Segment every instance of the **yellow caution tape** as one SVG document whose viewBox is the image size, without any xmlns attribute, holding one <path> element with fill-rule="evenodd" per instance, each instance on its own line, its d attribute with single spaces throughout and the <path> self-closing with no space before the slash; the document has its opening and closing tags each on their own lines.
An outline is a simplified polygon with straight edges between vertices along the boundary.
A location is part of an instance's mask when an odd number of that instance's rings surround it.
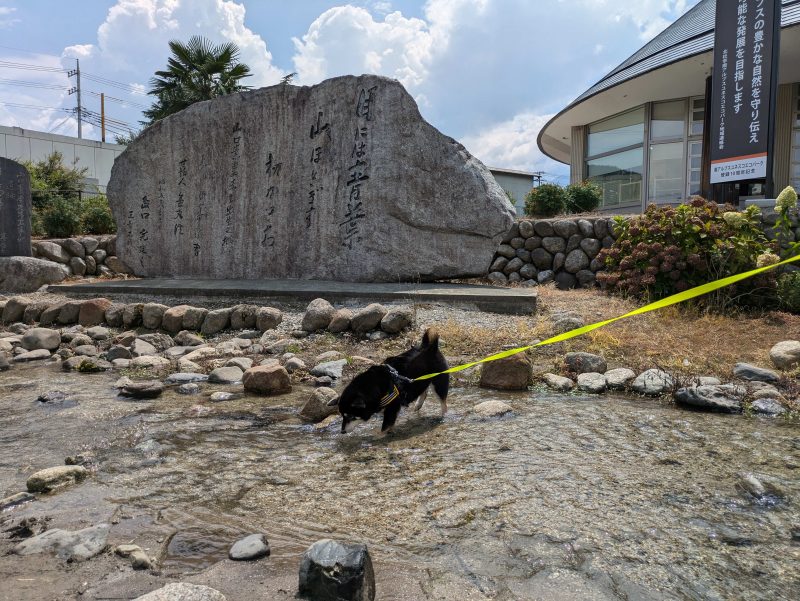
<svg viewBox="0 0 800 601">
<path fill-rule="evenodd" d="M 504 351 L 479 360 L 450 368 L 444 371 L 420 376 L 415 381 L 430 379 L 440 375 L 462 371 L 481 364 L 505 358 L 536 347 L 544 346 L 567 340 L 587 333 L 620 320 L 635 316 L 683 302 L 714 291 L 786 264 L 800 260 L 800 254 L 774 264 L 717 280 L 664 298 L 631 311 L 623 315 L 571 330 L 544 340 L 532 345 L 520 347 Z"/>
</svg>

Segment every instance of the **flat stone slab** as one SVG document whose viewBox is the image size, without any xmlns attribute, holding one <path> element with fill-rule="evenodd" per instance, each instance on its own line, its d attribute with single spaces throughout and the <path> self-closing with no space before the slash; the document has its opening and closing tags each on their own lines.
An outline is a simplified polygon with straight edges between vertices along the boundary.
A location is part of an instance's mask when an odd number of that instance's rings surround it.
<svg viewBox="0 0 800 601">
<path fill-rule="evenodd" d="M 331 302 L 345 302 L 349 301 L 438 303 L 462 307 L 476 308 L 483 311 L 507 314 L 528 315 L 536 311 L 537 291 L 526 288 L 506 288 L 467 284 L 429 283 L 408 284 L 382 283 L 358 283 L 317 280 L 227 280 L 205 279 L 149 278 L 145 279 L 111 280 L 87 283 L 51 285 L 48 290 L 56 294 L 103 296 L 144 294 L 149 297 L 214 298 L 227 297 L 239 301 L 243 299 L 264 302 L 270 300 L 308 302 L 317 298 L 324 298 Z"/>
<path fill-rule="evenodd" d="M 252 560 L 270 555 L 270 547 L 265 535 L 260 533 L 256 533 L 239 540 L 233 545 L 229 551 L 229 558 L 236 561 L 247 560 Z"/>
<path fill-rule="evenodd" d="M 24 556 L 39 553 L 50 552 L 67 561 L 81 561 L 89 559 L 101 553 L 107 547 L 107 540 L 110 529 L 110 524 L 99 524 L 99 525 L 76 531 L 67 531 L 59 529 L 52 529 L 21 542 L 12 549 L 13 553 Z"/>
</svg>

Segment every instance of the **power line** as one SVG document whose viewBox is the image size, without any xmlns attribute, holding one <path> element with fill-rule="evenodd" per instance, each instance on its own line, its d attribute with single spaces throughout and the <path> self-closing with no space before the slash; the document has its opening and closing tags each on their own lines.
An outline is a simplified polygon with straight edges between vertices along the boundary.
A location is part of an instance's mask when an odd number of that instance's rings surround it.
<svg viewBox="0 0 800 601">
<path fill-rule="evenodd" d="M 68 109 L 61 107 L 49 107 L 37 105 L 32 105 L 19 103 L 1 102 L 0 101 L 0 105 L 9 106 L 19 108 L 25 108 L 43 110 L 65 111 L 69 112 L 73 112 L 73 109 Z"/>
<path fill-rule="evenodd" d="M 39 65 L 24 63 L 16 63 L 18 62 L 0 60 L 0 67 L 3 68 L 19 69 L 33 71 L 60 72 L 65 72 L 68 70 L 43 65 Z"/>
<path fill-rule="evenodd" d="M 73 116 L 69 115 L 66 117 L 55 126 L 50 129 L 48 133 L 53 133 L 68 121 L 68 120 Z"/>
<path fill-rule="evenodd" d="M 144 105 L 131 101 L 123 99 L 116 98 L 105 94 L 105 100 L 131 106 L 136 108 L 147 109 L 148 107 Z M 95 96 L 100 97 L 101 93 L 91 90 L 87 90 L 87 92 Z"/>
<path fill-rule="evenodd" d="M 5 85 L 23 87 L 28 87 L 59 90 L 65 90 L 70 89 L 66 86 L 37 82 L 0 78 L 0 85 Z"/>
<path fill-rule="evenodd" d="M 81 74 L 86 78 L 92 81 L 121 89 L 131 94 L 138 95 L 146 95 L 146 93 L 131 85 L 84 72 Z"/>
</svg>

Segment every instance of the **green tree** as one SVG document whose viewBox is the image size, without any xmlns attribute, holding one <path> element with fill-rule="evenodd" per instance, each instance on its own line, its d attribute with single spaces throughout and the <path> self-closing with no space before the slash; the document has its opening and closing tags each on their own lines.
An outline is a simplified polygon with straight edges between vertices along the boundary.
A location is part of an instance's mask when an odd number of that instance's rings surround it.
<svg viewBox="0 0 800 601">
<path fill-rule="evenodd" d="M 202 36 L 192 36 L 187 43 L 173 40 L 168 43 L 172 54 L 167 61 L 167 70 L 157 71 L 151 81 L 151 88 L 148 93 L 156 97 L 155 103 L 143 113 L 151 123 L 178 112 L 197 102 L 249 89 L 241 83 L 242 79 L 251 75 L 250 69 L 246 64 L 239 62 L 239 49 L 236 44 L 229 42 L 217 45 Z"/>
<path fill-rule="evenodd" d="M 85 167 L 81 168 L 65 166 L 61 152 L 55 151 L 42 160 L 35 162 L 28 161 L 23 163 L 29 172 L 31 180 L 32 203 L 34 208 L 44 209 L 56 198 L 72 201 L 78 199 L 80 191 L 88 191 L 88 187 L 83 181 L 89 169 Z"/>
</svg>

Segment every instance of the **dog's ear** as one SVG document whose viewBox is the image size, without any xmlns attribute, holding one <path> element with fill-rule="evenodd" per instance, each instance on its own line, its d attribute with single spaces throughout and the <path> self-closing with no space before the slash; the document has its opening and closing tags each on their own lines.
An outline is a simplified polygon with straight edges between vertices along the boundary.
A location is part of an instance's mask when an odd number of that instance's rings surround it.
<svg viewBox="0 0 800 601">
<path fill-rule="evenodd" d="M 333 398 L 326 403 L 326 406 L 330 407 L 337 406 L 339 403 L 339 398 L 340 398 L 337 394 L 337 396 Z"/>
</svg>

